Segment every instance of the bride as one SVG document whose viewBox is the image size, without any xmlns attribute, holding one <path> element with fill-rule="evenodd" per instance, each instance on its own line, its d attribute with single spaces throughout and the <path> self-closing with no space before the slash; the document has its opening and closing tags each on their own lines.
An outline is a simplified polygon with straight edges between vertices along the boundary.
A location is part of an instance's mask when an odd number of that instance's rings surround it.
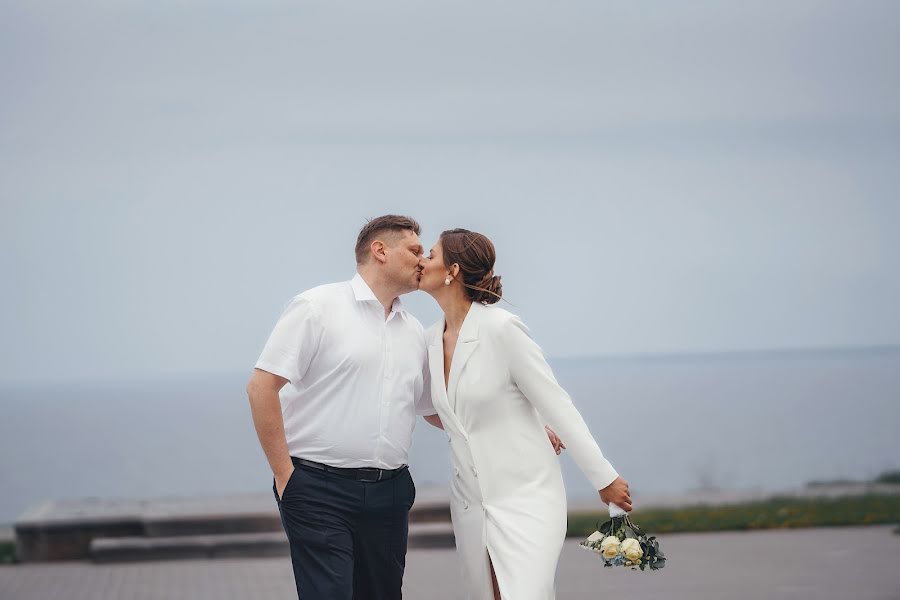
<svg viewBox="0 0 900 600">
<path fill-rule="evenodd" d="M 632 510 L 628 485 L 607 461 L 566 392 L 558 384 L 538 345 L 532 340 L 520 318 L 494 305 L 503 295 L 499 276 L 492 275 L 496 251 L 486 236 L 460 228 L 443 232 L 423 264 L 419 289 L 433 296 L 443 310 L 444 318 L 428 330 L 427 337 L 433 403 L 438 414 L 425 418 L 433 425 L 443 428 L 449 436 L 454 477 L 451 486 L 451 513 L 466 595 L 471 600 L 553 600 L 556 566 L 566 533 L 567 519 L 566 498 L 559 463 L 542 424 L 547 422 L 559 435 L 604 502 Z"/>
</svg>

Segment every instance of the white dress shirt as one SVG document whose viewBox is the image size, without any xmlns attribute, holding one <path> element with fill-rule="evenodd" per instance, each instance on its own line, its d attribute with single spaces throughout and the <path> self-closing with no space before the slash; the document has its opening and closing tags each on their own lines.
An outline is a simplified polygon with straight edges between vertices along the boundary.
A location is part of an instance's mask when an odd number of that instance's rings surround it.
<svg viewBox="0 0 900 600">
<path fill-rule="evenodd" d="M 256 368 L 281 376 L 290 382 L 279 391 L 289 455 L 339 467 L 351 468 L 368 467 L 392 469 L 408 464 L 408 452 L 417 415 L 436 414 L 432 405 L 430 379 L 423 327 L 417 319 L 406 311 L 399 299 L 395 300 L 390 313 L 385 320 L 384 307 L 358 273 L 351 281 L 319 286 L 295 296 L 283 312 L 256 363 Z"/>
</svg>

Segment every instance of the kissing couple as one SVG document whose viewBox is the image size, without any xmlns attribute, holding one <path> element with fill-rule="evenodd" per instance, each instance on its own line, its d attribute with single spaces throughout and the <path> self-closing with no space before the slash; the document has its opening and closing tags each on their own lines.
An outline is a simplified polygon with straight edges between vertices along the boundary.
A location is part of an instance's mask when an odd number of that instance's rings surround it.
<svg viewBox="0 0 900 600">
<path fill-rule="evenodd" d="M 603 454 L 567 393 L 559 386 L 537 343 L 517 316 L 495 305 L 502 296 L 501 278 L 494 274 L 495 248 L 486 236 L 460 228 L 444 231 L 426 256 L 419 238 L 420 225 L 412 218 L 389 215 L 370 220 L 360 231 L 355 248 L 357 274 L 349 281 L 319 286 L 295 296 L 284 309 L 264 347 L 247 388 L 255 429 L 274 476 L 273 490 L 289 543 L 298 597 L 303 600 L 400 600 L 405 561 L 409 511 L 415 500 L 415 487 L 407 465 L 416 414 L 448 434 L 453 470 L 450 493 L 451 516 L 462 574 L 460 594 L 471 600 L 553 600 L 557 564 L 567 527 L 566 496 L 557 454 L 565 447 L 603 500 L 631 511 L 629 488 Z M 444 317 L 426 331 L 398 298 L 418 289 L 434 297 Z"/>
</svg>

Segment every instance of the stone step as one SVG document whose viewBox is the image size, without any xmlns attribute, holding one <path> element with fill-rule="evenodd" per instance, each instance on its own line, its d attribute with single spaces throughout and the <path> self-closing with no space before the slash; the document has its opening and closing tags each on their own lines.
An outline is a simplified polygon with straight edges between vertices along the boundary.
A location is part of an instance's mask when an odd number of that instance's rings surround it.
<svg viewBox="0 0 900 600">
<path fill-rule="evenodd" d="M 129 537 L 97 538 L 90 542 L 89 552 L 91 560 L 100 563 L 171 560 L 264 557 L 286 557 L 290 556 L 288 541 L 283 531 L 266 533 L 250 533 L 161 537 Z M 409 548 L 445 548 L 455 546 L 451 523 L 410 524 Z"/>
<path fill-rule="evenodd" d="M 145 537 L 152 538 L 165 538 L 181 536 L 194 536 L 276 532 L 283 530 L 279 513 L 275 509 L 264 512 L 232 513 L 217 513 L 201 515 L 149 515 L 142 519 L 142 523 Z"/>
<path fill-rule="evenodd" d="M 134 537 L 100 538 L 91 541 L 89 552 L 92 561 L 99 563 L 193 559 L 202 559 L 248 557 L 284 557 L 289 556 L 288 540 L 282 531 L 271 533 L 252 533 L 163 537 Z"/>
<path fill-rule="evenodd" d="M 408 544 L 409 548 L 450 548 L 455 547 L 455 537 L 453 531 L 452 523 L 448 520 L 443 522 L 410 523 L 409 530 Z"/>
<path fill-rule="evenodd" d="M 91 557 L 91 541 L 102 538 L 163 538 L 273 533 L 282 531 L 280 516 L 271 493 L 200 498 L 167 498 L 148 500 L 127 500 L 82 499 L 49 501 L 28 510 L 15 524 L 17 555 L 24 562 L 85 559 Z M 420 493 L 410 515 L 411 524 L 450 522 L 449 503 L 446 489 L 426 489 Z"/>
</svg>

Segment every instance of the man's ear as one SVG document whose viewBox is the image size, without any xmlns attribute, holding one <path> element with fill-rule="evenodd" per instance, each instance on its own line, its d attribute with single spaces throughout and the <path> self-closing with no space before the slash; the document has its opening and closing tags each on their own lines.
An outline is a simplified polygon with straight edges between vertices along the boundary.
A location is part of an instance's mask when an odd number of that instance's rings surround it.
<svg viewBox="0 0 900 600">
<path fill-rule="evenodd" d="M 385 243 L 379 240 L 376 240 L 371 243 L 370 248 L 372 254 L 376 260 L 383 263 L 386 262 Z"/>
</svg>

